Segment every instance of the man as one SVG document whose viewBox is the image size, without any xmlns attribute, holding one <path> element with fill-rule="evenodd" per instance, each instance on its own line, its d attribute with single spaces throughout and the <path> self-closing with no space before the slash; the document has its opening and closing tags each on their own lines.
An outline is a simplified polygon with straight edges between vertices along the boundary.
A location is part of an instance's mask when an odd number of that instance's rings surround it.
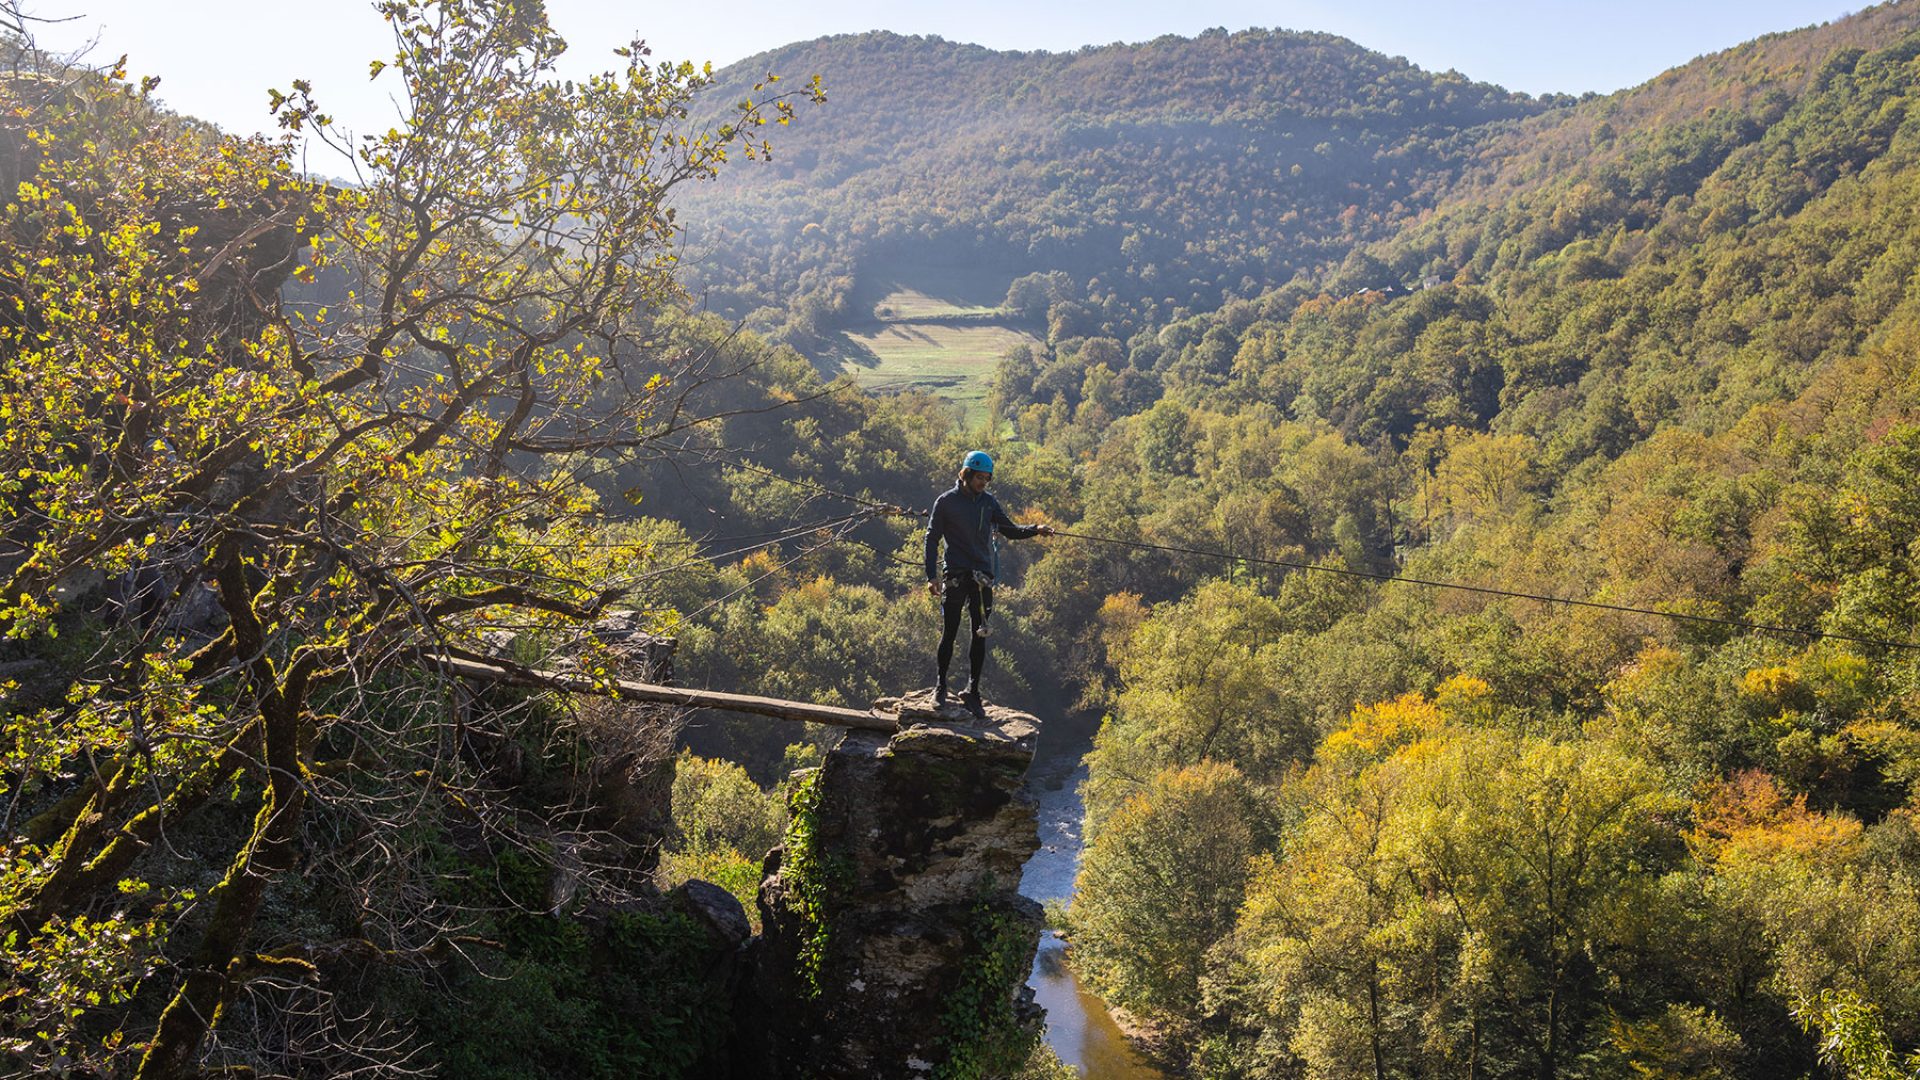
<svg viewBox="0 0 1920 1080">
<path fill-rule="evenodd" d="M 1011 539 L 1053 535 L 1054 529 L 1045 525 L 1017 525 L 1009 518 L 993 495 L 985 493 L 995 468 L 992 458 L 978 449 L 966 454 L 955 486 L 938 497 L 930 513 L 925 542 L 925 569 L 930 595 L 943 596 L 943 632 L 938 651 L 938 678 L 935 703 L 944 704 L 949 698 L 947 675 L 963 607 L 967 610 L 972 637 L 969 655 L 970 680 L 961 697 L 965 706 L 978 712 L 982 706 L 980 688 L 992 602 L 992 587 L 998 571 L 996 531 Z M 936 573 L 939 545 L 944 538 L 946 545 L 944 576 Z"/>
</svg>

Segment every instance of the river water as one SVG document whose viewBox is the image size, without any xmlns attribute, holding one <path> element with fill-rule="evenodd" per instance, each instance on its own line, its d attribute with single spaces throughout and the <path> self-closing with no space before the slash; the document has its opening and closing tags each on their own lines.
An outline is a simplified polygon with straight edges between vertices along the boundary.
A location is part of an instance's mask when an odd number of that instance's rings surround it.
<svg viewBox="0 0 1920 1080">
<path fill-rule="evenodd" d="M 1131 1048 L 1099 998 L 1081 985 L 1066 962 L 1064 942 L 1052 931 L 1043 933 L 1029 982 L 1037 1002 L 1047 1010 L 1047 1040 L 1063 1061 L 1079 1069 L 1086 1080 L 1164 1080 L 1165 1074 L 1151 1065 Z M 1081 758 L 1090 746 L 1090 733 L 1043 732 L 1028 784 L 1037 801 L 1041 847 L 1024 867 L 1020 892 L 1041 903 L 1071 898 L 1081 847 L 1082 810 L 1079 789 L 1087 774 Z"/>
</svg>

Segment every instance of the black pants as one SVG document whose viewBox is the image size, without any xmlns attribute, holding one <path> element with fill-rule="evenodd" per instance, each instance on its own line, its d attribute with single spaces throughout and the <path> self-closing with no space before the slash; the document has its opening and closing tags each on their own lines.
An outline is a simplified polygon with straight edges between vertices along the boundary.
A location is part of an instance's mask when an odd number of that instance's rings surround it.
<svg viewBox="0 0 1920 1080">
<path fill-rule="evenodd" d="M 970 573 L 945 575 L 943 598 L 943 632 L 938 651 L 940 685 L 945 685 L 963 607 L 967 612 L 972 633 L 969 653 L 971 688 L 978 693 L 986 649 L 986 625 L 992 609 L 991 578 L 981 579 Z"/>
</svg>

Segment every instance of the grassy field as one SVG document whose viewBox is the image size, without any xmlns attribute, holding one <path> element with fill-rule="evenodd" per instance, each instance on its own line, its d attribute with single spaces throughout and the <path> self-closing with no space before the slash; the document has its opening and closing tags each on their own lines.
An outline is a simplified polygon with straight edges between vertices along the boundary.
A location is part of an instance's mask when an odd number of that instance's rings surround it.
<svg viewBox="0 0 1920 1080">
<path fill-rule="evenodd" d="M 937 394 L 964 406 L 969 424 L 983 421 L 988 381 L 1000 356 L 1015 345 L 1040 345 L 1032 335 L 1001 325 L 954 326 L 893 322 L 848 330 L 845 336 L 867 355 L 849 358 L 842 366 L 863 388 L 873 391 L 913 388 Z"/>
<path fill-rule="evenodd" d="M 854 299 L 859 321 L 841 330 L 837 349 L 826 360 L 871 392 L 914 389 L 939 395 L 964 407 L 970 425 L 984 421 L 989 379 L 1000 356 L 1017 345 L 1041 346 L 1036 338 L 998 318 L 1008 283 L 1004 277 L 970 268 L 906 267 L 866 281 Z M 965 316 L 963 323 L 940 322 Z"/>
</svg>

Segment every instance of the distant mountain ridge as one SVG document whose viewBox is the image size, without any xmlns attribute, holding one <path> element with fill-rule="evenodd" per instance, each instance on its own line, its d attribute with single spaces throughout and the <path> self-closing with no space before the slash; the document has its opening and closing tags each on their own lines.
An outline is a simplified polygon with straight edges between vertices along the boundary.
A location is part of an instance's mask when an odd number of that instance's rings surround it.
<svg viewBox="0 0 1920 1080">
<path fill-rule="evenodd" d="M 830 103 L 778 133 L 772 167 L 740 169 L 682 201 L 696 227 L 689 263 L 694 285 L 716 309 L 738 317 L 770 302 L 801 313 L 790 329 L 806 334 L 832 326 L 859 278 L 904 259 L 993 266 L 1007 275 L 1061 269 L 1087 286 L 1100 323 L 1137 327 L 1175 309 L 1198 310 L 1274 285 L 1426 208 L 1466 163 L 1458 135 L 1467 128 L 1534 115 L 1562 102 L 1537 100 L 1451 73 L 1433 74 L 1330 35 L 1255 30 L 1052 53 L 1006 53 L 930 38 L 878 33 L 817 39 L 748 59 L 724 72 L 713 103 L 736 101 L 766 72 L 824 75 Z"/>
<path fill-rule="evenodd" d="M 1838 361 L 1858 355 L 1903 326 L 1912 307 L 1902 288 L 1914 266 L 1913 202 L 1920 191 L 1920 3 L 1879 6 L 1840 22 L 1758 40 L 1694 62 L 1629 91 L 1472 134 L 1484 140 L 1468 179 L 1438 200 L 1435 209 L 1388 240 L 1357 246 L 1336 272 L 1295 297 L 1397 281 L 1451 282 L 1462 289 L 1404 307 L 1333 315 L 1353 320 L 1336 346 L 1304 332 L 1305 324 L 1286 303 L 1265 308 L 1290 341 L 1241 392 L 1276 398 L 1291 412 L 1331 419 L 1358 437 L 1409 437 L 1419 426 L 1485 425 L 1538 438 L 1559 467 L 1606 460 L 1671 423 L 1721 431 L 1764 402 L 1794 395 Z M 1168 384 L 1216 385 L 1230 377 L 1224 366 L 1186 346 L 1222 329 L 1215 353 L 1274 328 L 1224 314 L 1161 337 L 1184 343 Z M 1473 332 L 1446 348 L 1447 378 L 1414 374 L 1422 336 L 1437 324 Z"/>
<path fill-rule="evenodd" d="M 1727 132 L 1714 159 L 1681 163 L 1702 180 L 1736 145 L 1755 140 L 1797 100 L 1834 75 L 1836 57 L 1856 58 L 1860 53 L 1881 48 L 1920 27 L 1920 4 L 1898 2 L 1879 5 L 1833 22 L 1763 36 L 1675 67 L 1640 85 L 1538 114 L 1516 124 L 1494 126 L 1481 133 L 1475 163 L 1442 202 L 1443 207 L 1487 205 L 1599 170 L 1616 169 L 1671 150 L 1660 145 L 1673 130 L 1690 124 L 1747 128 L 1744 134 Z"/>
<path fill-rule="evenodd" d="M 1432 73 L 1329 34 L 1255 30 L 1083 48 L 1069 53 L 999 52 L 979 46 L 882 32 L 821 38 L 756 55 L 723 71 L 712 104 L 736 101 L 764 73 L 824 75 L 830 103 L 778 133 L 772 165 L 740 169 L 682 201 L 696 227 L 688 253 L 689 280 L 709 308 L 783 333 L 802 347 L 863 314 L 854 296 L 862 284 L 914 263 L 965 265 L 1005 276 L 1062 270 L 1082 287 L 1083 331 L 1115 337 L 1283 285 L 1303 273 L 1326 280 L 1356 248 L 1389 240 L 1431 214 L 1478 213 L 1532 191 L 1560 191 L 1569 173 L 1609 165 L 1662 173 L 1640 197 L 1664 197 L 1698 182 L 1783 113 L 1837 50 L 1872 48 L 1920 25 L 1920 7 L 1895 2 L 1822 26 L 1768 36 L 1699 59 L 1613 96 L 1531 98 L 1452 72 Z M 1677 152 L 1666 136 L 1686 122 L 1727 127 L 1687 161 L 1645 161 Z M 1459 268 L 1398 266 L 1392 276 L 1335 275 L 1338 288 L 1417 282 L 1427 272 Z"/>
<path fill-rule="evenodd" d="M 1255 29 L 1230 33 L 1216 29 L 1190 39 L 1171 34 L 1136 44 L 1114 43 L 1067 52 L 999 51 L 931 36 L 908 36 L 885 31 L 823 37 L 750 57 L 722 72 L 722 85 L 734 72 L 745 78 L 762 71 L 826 70 L 836 64 L 844 89 L 857 95 L 883 87 L 916 107 L 954 99 L 953 84 L 973 97 L 953 107 L 987 104 L 1043 115 L 1151 112 L 1245 121 L 1269 119 L 1273 110 L 1300 115 L 1357 115 L 1388 100 L 1386 94 L 1411 90 L 1469 91 L 1513 103 L 1533 100 L 1451 72 L 1436 76 L 1332 34 Z M 915 63 L 913 74 L 939 78 L 898 84 L 892 64 Z"/>
</svg>

